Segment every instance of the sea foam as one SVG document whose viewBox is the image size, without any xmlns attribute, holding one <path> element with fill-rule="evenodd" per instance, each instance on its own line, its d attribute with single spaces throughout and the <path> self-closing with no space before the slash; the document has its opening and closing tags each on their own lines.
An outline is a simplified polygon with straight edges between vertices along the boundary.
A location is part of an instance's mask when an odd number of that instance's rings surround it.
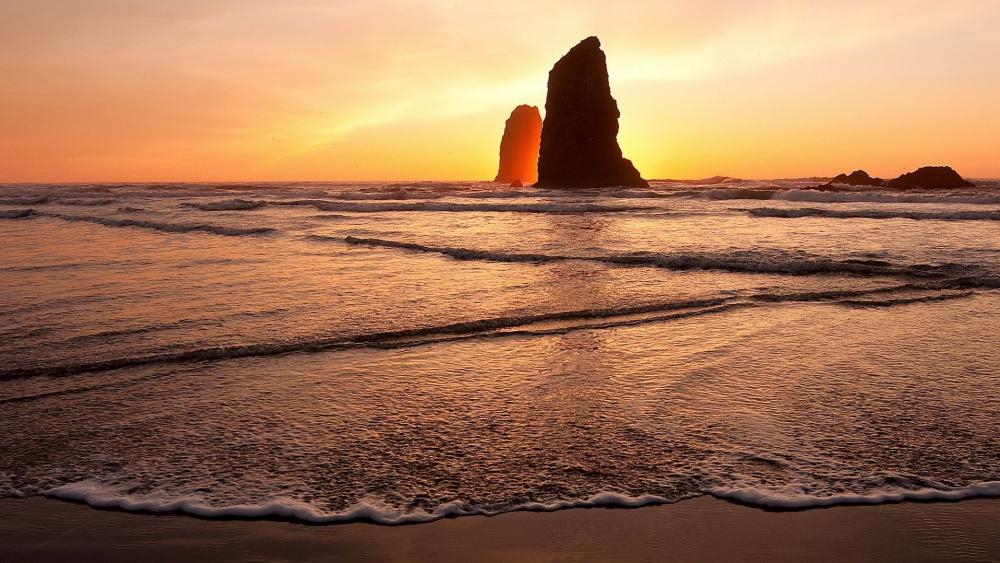
<svg viewBox="0 0 1000 563">
<path fill-rule="evenodd" d="M 980 497 L 1000 497 L 1000 481 L 977 482 L 963 487 L 924 488 L 910 489 L 891 487 L 867 493 L 846 493 L 812 496 L 799 487 L 789 486 L 773 489 L 754 487 L 747 488 L 709 487 L 697 493 L 683 494 L 673 498 L 650 494 L 630 495 L 608 491 L 599 492 L 585 498 L 538 502 L 513 503 L 504 507 L 483 506 L 457 501 L 444 503 L 431 510 L 416 509 L 408 511 L 374 500 L 362 500 L 343 510 L 327 511 L 297 499 L 279 496 L 260 503 L 212 504 L 197 495 L 171 497 L 160 494 L 139 495 L 125 494 L 92 481 L 82 481 L 53 488 L 42 493 L 47 497 L 84 503 L 93 507 L 145 513 L 181 513 L 204 518 L 275 519 L 298 521 L 313 524 L 331 524 L 355 522 L 371 522 L 384 525 L 396 525 L 425 523 L 448 517 L 465 516 L 490 516 L 519 511 L 549 512 L 577 508 L 595 508 L 602 507 L 633 508 L 674 503 L 699 496 L 706 495 L 751 506 L 776 510 L 797 510 L 838 505 L 881 504 L 908 501 L 954 501 Z"/>
<path fill-rule="evenodd" d="M 850 191 L 797 189 L 785 190 L 774 188 L 767 189 L 749 188 L 725 189 L 718 188 L 706 190 L 691 190 L 675 193 L 679 196 L 702 198 L 718 200 L 771 200 L 797 202 L 830 203 L 874 203 L 897 204 L 948 204 L 987 205 L 1000 204 L 1000 195 L 989 195 L 963 192 L 957 193 L 916 194 L 910 193 L 895 193 L 879 191 Z"/>
<path fill-rule="evenodd" d="M 631 496 L 612 492 L 601 492 L 586 498 L 561 500 L 548 503 L 532 502 L 521 503 L 502 508 L 481 507 L 457 501 L 445 503 L 430 511 L 422 510 L 403 511 L 376 501 L 361 501 L 341 511 L 328 512 L 296 499 L 279 497 L 257 504 L 211 505 L 199 496 L 182 496 L 175 498 L 165 498 L 160 495 L 125 495 L 89 480 L 49 489 L 43 493 L 47 497 L 86 503 L 91 507 L 117 509 L 132 512 L 165 513 L 182 513 L 205 518 L 278 519 L 299 521 L 314 524 L 331 524 L 361 521 L 389 525 L 426 523 L 443 518 L 459 516 L 491 516 L 514 511 L 548 512 L 573 508 L 616 507 L 638 508 L 642 506 L 671 503 L 681 499 L 669 499 L 654 495 Z"/>
<path fill-rule="evenodd" d="M 714 487 L 707 489 L 706 493 L 716 497 L 759 507 L 789 510 L 855 504 L 881 504 L 908 501 L 954 501 L 978 497 L 993 497 L 1000 496 L 1000 481 L 988 481 L 961 487 L 934 488 L 924 487 L 915 489 L 889 488 L 868 493 L 843 493 L 827 495 L 809 495 L 802 487 L 786 486 L 779 489 Z"/>
<path fill-rule="evenodd" d="M 1000 221 L 1000 211 L 921 211 L 899 210 L 842 210 L 811 208 L 776 208 L 762 207 L 748 210 L 749 215 L 757 217 L 782 218 L 793 218 L 812 217 L 838 219 L 899 219 L 922 220 L 958 221 Z"/>
</svg>

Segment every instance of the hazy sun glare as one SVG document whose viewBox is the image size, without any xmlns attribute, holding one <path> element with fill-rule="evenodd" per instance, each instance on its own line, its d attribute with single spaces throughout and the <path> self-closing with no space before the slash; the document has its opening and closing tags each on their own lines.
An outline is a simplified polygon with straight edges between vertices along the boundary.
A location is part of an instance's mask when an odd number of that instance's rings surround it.
<svg viewBox="0 0 1000 563">
<path fill-rule="evenodd" d="M 278 2 L 225 0 L 160 2 L 44 0 L 0 3 L 0 30 L 6 47 L 0 52 L 0 181 L 394 179 L 487 179 L 493 177 L 504 120 L 516 104 L 544 105 L 547 70 L 582 37 L 599 35 L 608 55 L 613 91 L 622 110 L 621 145 L 647 178 L 729 175 L 756 177 L 831 174 L 860 167 L 885 177 L 926 164 L 949 164 L 970 177 L 1000 177 L 1000 114 L 994 96 L 1000 85 L 1000 4 L 988 0 L 847 2 L 825 5 L 763 0 L 732 2 L 683 0 L 618 3 L 541 0 L 493 5 L 446 1 Z"/>
</svg>

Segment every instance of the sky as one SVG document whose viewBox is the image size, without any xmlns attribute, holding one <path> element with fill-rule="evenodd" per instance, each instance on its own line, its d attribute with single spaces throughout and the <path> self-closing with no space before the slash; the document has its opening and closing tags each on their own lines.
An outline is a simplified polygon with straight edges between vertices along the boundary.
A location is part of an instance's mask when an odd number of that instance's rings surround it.
<svg viewBox="0 0 1000 563">
<path fill-rule="evenodd" d="M 951 165 L 968 178 L 1000 178 L 1000 0 L 838 0 L 655 0 L 643 1 L 537 0 L 496 3 L 452 0 L 171 0 L 0 0 L 0 182 L 378 180 L 483 180 L 495 176 L 503 123 L 516 104 L 544 105 L 547 71 L 580 39 L 597 34 L 607 55 L 612 90 L 622 112 L 619 143 L 646 178 L 697 178 L 718 175 L 754 178 L 825 176 L 860 168 L 888 178 L 923 165 Z"/>
</svg>

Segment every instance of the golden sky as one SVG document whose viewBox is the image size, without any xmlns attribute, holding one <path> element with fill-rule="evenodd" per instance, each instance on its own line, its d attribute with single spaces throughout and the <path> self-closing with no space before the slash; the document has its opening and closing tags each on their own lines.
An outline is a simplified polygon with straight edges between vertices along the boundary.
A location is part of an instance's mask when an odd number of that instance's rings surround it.
<svg viewBox="0 0 1000 563">
<path fill-rule="evenodd" d="M 642 0 L 638 1 L 538 0 L 499 3 L 457 0 L 170 0 L 0 0 L 0 182 L 489 179 L 495 174 L 502 124 L 517 104 L 544 105 L 547 71 L 560 56 L 585 36 L 599 35 L 608 57 L 613 92 L 622 111 L 620 143 L 646 178 L 695 178 L 720 174 L 753 178 L 828 175 L 860 168 L 888 178 L 921 165 L 949 164 L 968 177 L 1000 177 L 1000 0 L 841 0 L 836 2 L 773 0 Z"/>
</svg>

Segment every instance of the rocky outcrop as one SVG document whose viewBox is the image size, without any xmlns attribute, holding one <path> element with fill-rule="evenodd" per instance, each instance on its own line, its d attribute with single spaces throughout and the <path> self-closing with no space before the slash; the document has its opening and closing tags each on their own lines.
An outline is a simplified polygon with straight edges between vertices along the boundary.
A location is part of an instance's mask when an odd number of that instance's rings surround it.
<svg viewBox="0 0 1000 563">
<path fill-rule="evenodd" d="M 589 37 L 574 47 L 554 65 L 549 75 L 538 167 L 538 186 L 549 187 L 586 188 L 613 186 L 646 187 L 647 183 L 629 160 L 624 158 L 617 140 L 620 113 L 616 101 L 611 95 L 606 60 L 597 37 Z"/>
<path fill-rule="evenodd" d="M 886 187 L 897 189 L 911 189 L 915 188 L 934 189 L 948 189 L 970 187 L 975 187 L 973 183 L 967 181 L 951 168 L 946 166 L 929 166 L 920 168 L 916 171 L 904 174 L 895 179 L 886 182 Z"/>
<path fill-rule="evenodd" d="M 506 122 L 500 146 L 499 165 L 495 181 L 516 184 L 534 183 L 538 176 L 537 170 L 541 138 L 542 120 L 537 106 L 519 105 L 512 112 Z"/>
<path fill-rule="evenodd" d="M 861 186 L 880 187 L 884 185 L 885 179 L 871 177 L 868 173 L 862 170 L 857 170 L 849 174 L 840 174 L 832 179 L 827 185 L 838 185 Z"/>
</svg>

